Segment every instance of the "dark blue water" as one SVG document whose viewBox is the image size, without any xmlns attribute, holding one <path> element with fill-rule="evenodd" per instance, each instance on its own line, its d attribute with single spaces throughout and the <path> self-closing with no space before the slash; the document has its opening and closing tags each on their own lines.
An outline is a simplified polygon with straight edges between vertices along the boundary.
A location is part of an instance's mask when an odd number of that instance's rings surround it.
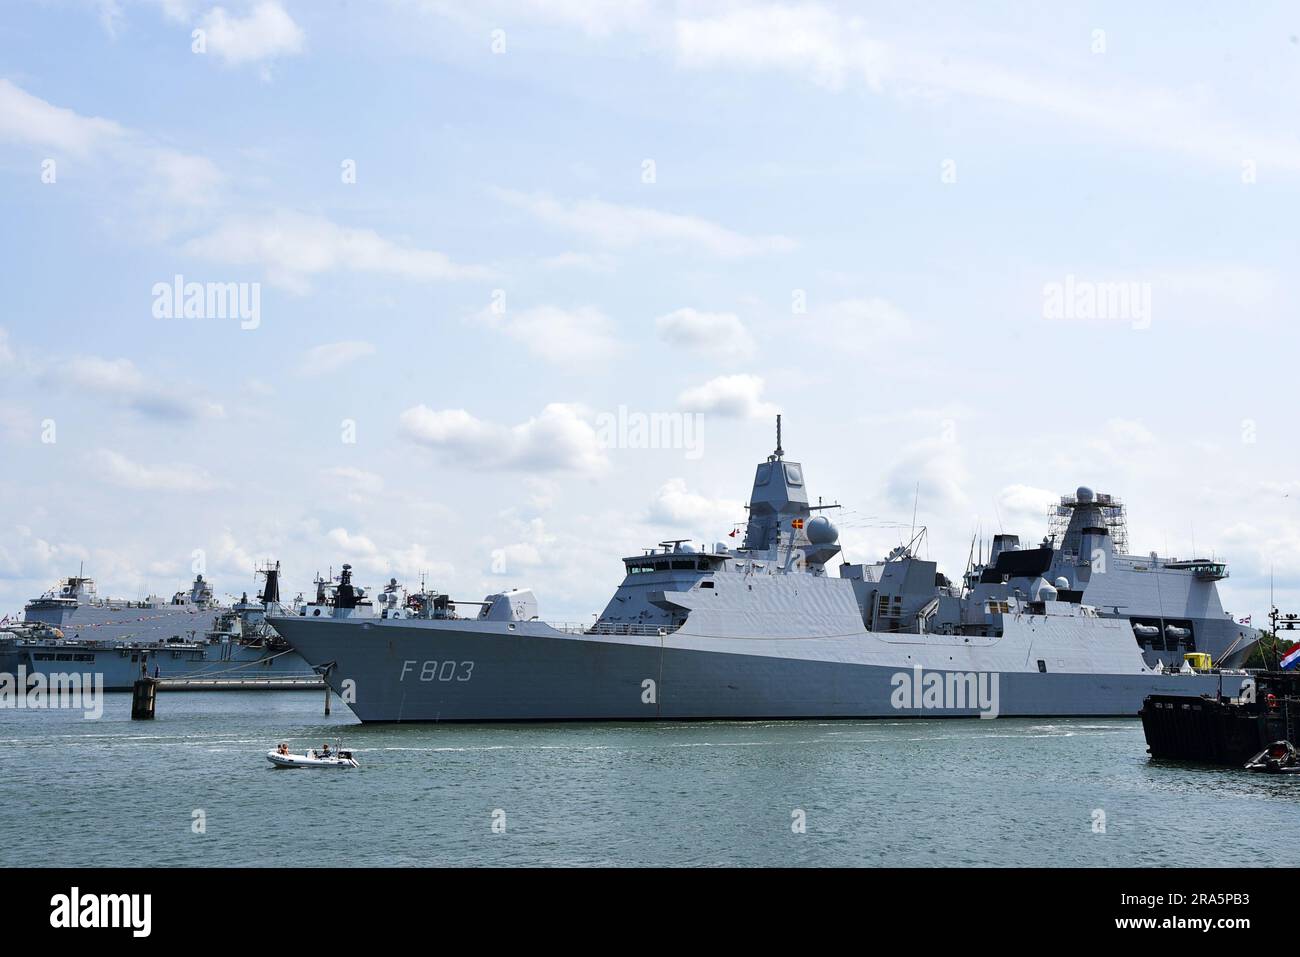
<svg viewBox="0 0 1300 957">
<path fill-rule="evenodd" d="M 85 722 L 78 713 L 0 710 L 0 865 L 18 865 L 874 865 L 1289 865 L 1300 818 L 1300 781 L 1227 770 L 1151 763 L 1137 720 L 976 720 L 361 727 L 343 707 L 325 720 L 318 693 L 173 693 L 161 693 L 155 722 L 130 722 L 128 694 L 109 695 L 104 718 Z M 298 751 L 341 735 L 363 766 L 353 771 L 275 771 L 264 752 L 282 739 Z M 191 830 L 196 810 L 204 812 L 206 834 Z M 791 830 L 795 811 L 805 814 L 806 833 Z M 493 832 L 494 812 L 504 812 L 505 833 Z M 1105 814 L 1105 833 L 1093 833 L 1096 811 Z"/>
</svg>

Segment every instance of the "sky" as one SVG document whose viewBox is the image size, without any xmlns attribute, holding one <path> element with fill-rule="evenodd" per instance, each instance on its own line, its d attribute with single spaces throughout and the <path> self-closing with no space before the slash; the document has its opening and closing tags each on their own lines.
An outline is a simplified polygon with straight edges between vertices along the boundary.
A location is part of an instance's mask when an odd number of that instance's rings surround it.
<svg viewBox="0 0 1300 957">
<path fill-rule="evenodd" d="M 1300 450 L 1296 448 L 1297 214 L 1300 209 L 1300 16 L 1293 4 L 1251 3 L 1248 17 L 1217 4 L 763 3 L 564 0 L 12 0 L 0 13 L 0 612 L 11 612 L 81 566 L 112 597 L 170 596 L 201 569 L 223 596 L 254 590 L 256 563 L 280 560 L 289 596 L 348 561 L 371 587 L 394 577 L 473 600 L 508 587 L 533 587 L 548 621 L 591 621 L 622 578 L 621 558 L 668 539 L 720 542 L 742 520 L 754 466 L 772 452 L 778 411 L 787 458 L 803 463 L 811 495 L 844 505 L 834 515 L 848 559 L 873 562 L 924 526 L 922 553 L 959 576 L 976 541 L 1004 530 L 1037 542 L 1057 498 L 1083 484 L 1125 500 L 1134 551 L 1228 559 L 1224 606 L 1258 621 L 1268 612 L 1271 575 L 1282 610 L 1300 610 Z"/>
</svg>

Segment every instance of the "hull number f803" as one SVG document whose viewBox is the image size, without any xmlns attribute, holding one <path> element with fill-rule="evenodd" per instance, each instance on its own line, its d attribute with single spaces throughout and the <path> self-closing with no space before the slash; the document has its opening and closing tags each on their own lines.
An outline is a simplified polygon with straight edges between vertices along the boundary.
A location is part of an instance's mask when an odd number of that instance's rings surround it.
<svg viewBox="0 0 1300 957">
<path fill-rule="evenodd" d="M 420 661 L 414 660 L 404 660 L 399 680 L 404 681 L 410 675 L 424 682 L 440 681 L 445 682 L 456 681 L 463 682 L 471 680 L 475 662 L 447 660 L 443 661 L 433 660 Z"/>
</svg>

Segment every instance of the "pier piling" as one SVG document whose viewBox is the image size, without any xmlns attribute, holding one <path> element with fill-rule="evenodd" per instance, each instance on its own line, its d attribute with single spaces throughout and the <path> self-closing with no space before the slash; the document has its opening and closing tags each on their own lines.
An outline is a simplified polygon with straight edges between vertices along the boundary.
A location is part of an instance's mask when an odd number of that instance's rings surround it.
<svg viewBox="0 0 1300 957">
<path fill-rule="evenodd" d="M 156 692 L 156 680 L 147 677 L 143 677 L 134 681 L 132 695 L 132 705 L 131 720 L 152 720 L 155 716 Z"/>
</svg>

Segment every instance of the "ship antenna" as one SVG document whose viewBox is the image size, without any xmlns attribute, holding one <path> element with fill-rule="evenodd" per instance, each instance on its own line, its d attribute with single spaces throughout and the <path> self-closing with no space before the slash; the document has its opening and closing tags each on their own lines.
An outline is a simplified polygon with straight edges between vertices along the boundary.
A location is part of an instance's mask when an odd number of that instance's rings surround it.
<svg viewBox="0 0 1300 957">
<path fill-rule="evenodd" d="M 776 419 L 777 445 L 773 456 L 778 459 L 783 457 L 783 452 L 781 440 L 781 414 L 777 414 Z"/>
<path fill-rule="evenodd" d="M 910 537 L 914 539 L 915 535 L 916 518 L 919 501 L 919 480 L 916 484 L 914 500 L 914 507 L 912 519 L 912 524 L 910 532 Z"/>
</svg>

